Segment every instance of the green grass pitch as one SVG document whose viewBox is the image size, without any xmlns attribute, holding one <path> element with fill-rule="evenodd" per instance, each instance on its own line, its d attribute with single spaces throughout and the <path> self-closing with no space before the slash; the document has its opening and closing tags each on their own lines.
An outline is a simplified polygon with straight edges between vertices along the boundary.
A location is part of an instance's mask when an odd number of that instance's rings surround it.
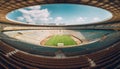
<svg viewBox="0 0 120 69">
<path fill-rule="evenodd" d="M 55 36 L 51 36 L 48 40 L 49 41 L 46 41 L 45 45 L 53 46 L 57 46 L 58 43 L 64 43 L 64 46 L 72 45 L 76 45 L 77 43 L 72 39 L 70 35 L 53 35 Z"/>
</svg>

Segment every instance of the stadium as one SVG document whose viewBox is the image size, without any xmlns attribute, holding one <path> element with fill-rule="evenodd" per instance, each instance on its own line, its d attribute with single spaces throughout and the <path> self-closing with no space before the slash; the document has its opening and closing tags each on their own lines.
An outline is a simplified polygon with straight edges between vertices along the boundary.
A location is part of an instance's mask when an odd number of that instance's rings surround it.
<svg viewBox="0 0 120 69">
<path fill-rule="evenodd" d="M 0 0 L 0 69 L 119 69 L 120 67 L 120 5 L 120 1 L 118 0 Z"/>
</svg>

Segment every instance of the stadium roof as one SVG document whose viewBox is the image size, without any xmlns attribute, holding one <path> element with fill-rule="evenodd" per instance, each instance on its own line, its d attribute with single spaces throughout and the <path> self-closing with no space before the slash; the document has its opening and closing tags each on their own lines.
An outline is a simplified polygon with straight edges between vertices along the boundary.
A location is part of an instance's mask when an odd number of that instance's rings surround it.
<svg viewBox="0 0 120 69">
<path fill-rule="evenodd" d="M 6 15 L 7 13 L 16 9 L 25 7 L 30 6 L 37 5 L 48 4 L 61 3 L 65 3 L 80 4 L 89 5 L 105 9 L 111 12 L 113 15 L 112 19 L 111 19 L 106 22 L 119 21 L 120 21 L 120 1 L 118 0 L 0 0 L 0 22 L 2 22 L 15 23 L 11 21 L 7 19 L 6 20 Z"/>
</svg>

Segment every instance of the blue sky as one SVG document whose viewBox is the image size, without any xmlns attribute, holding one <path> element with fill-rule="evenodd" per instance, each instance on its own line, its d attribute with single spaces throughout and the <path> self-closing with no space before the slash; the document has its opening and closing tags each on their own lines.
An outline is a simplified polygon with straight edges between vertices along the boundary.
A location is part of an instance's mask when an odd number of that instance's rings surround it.
<svg viewBox="0 0 120 69">
<path fill-rule="evenodd" d="M 45 24 L 54 23 L 58 25 L 61 23 L 63 23 L 67 25 L 82 24 L 88 24 L 96 22 L 98 22 L 109 19 L 112 17 L 112 14 L 109 12 L 105 10 L 98 8 L 90 6 L 83 5 L 71 4 L 45 4 L 47 5 L 42 5 L 32 6 L 24 8 L 23 8 L 10 12 L 7 16 L 8 19 L 21 22 L 23 23 L 36 24 L 40 25 L 41 24 Z"/>
</svg>

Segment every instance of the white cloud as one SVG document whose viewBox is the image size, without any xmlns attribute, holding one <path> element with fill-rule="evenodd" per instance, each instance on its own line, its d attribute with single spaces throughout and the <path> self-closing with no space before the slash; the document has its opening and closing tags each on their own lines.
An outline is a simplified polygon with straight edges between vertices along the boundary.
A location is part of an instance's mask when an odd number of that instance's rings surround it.
<svg viewBox="0 0 120 69">
<path fill-rule="evenodd" d="M 76 20 L 76 22 L 85 22 L 85 19 L 82 17 L 78 17 Z"/>
<path fill-rule="evenodd" d="M 19 21 L 23 21 L 25 19 L 22 17 L 17 17 L 18 22 Z"/>
<path fill-rule="evenodd" d="M 17 10 L 24 14 L 27 14 L 28 12 L 28 10 L 22 9 Z"/>
<path fill-rule="evenodd" d="M 27 7 L 27 9 L 26 8 L 24 9 L 19 9 L 18 12 L 19 10 L 22 14 L 22 16 L 18 17 L 17 16 L 17 20 L 26 22 L 30 24 L 37 24 L 52 23 L 56 23 L 58 26 L 60 23 L 73 24 L 75 23 L 76 24 L 86 24 L 90 22 L 90 23 L 100 21 L 100 18 L 98 17 L 91 18 L 83 17 L 78 17 L 74 19 L 69 20 L 65 20 L 64 18 L 60 16 L 53 18 L 51 16 L 50 11 L 49 13 L 48 9 L 41 9 L 41 6 L 34 6 L 32 7 Z M 27 10 L 28 8 L 30 10 Z"/>
<path fill-rule="evenodd" d="M 21 19 L 21 17 L 19 17 L 16 19 L 22 20 L 22 18 L 25 19 L 26 22 L 31 23 L 39 23 L 43 22 L 44 23 L 48 23 L 51 19 L 52 21 L 52 17 L 50 17 L 50 13 L 49 13 L 48 9 L 39 9 L 42 7 L 38 6 L 33 6 L 35 7 L 29 7 L 27 8 L 31 10 L 23 9 L 19 9 L 19 11 L 23 14 Z"/>
<path fill-rule="evenodd" d="M 54 21 L 58 26 L 60 24 L 58 23 L 63 23 L 63 18 L 61 17 L 56 17 Z"/>
<path fill-rule="evenodd" d="M 94 16 L 93 21 L 100 21 L 100 18 L 99 17 L 95 17 Z"/>
<path fill-rule="evenodd" d="M 55 20 L 55 22 L 60 22 L 64 19 L 61 17 L 56 17 Z"/>
</svg>

